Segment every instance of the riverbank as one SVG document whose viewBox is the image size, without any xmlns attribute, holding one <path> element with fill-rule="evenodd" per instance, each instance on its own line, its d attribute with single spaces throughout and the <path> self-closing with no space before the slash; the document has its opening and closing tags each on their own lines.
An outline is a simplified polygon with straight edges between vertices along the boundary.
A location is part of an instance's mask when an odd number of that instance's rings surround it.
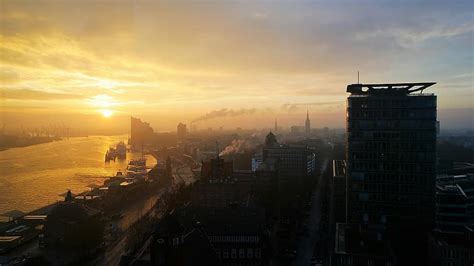
<svg viewBox="0 0 474 266">
<path fill-rule="evenodd" d="M 37 136 L 33 137 L 29 136 L 20 136 L 8 135 L 0 134 L 0 151 L 9 150 L 7 149 L 26 147 L 51 142 L 61 140 L 61 138 L 57 137 L 41 136 Z"/>
</svg>

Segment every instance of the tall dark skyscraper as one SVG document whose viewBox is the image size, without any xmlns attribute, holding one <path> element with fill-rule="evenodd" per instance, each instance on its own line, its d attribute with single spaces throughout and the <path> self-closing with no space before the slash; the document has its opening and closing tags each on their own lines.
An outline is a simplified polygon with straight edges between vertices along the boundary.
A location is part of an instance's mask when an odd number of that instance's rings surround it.
<svg viewBox="0 0 474 266">
<path fill-rule="evenodd" d="M 351 223 L 374 224 L 386 224 L 388 228 L 400 228 L 397 226 L 421 226 L 428 231 L 434 219 L 434 198 L 435 194 L 437 97 L 433 94 L 426 94 L 422 91 L 436 83 L 402 83 L 400 84 L 352 84 L 347 87 L 347 92 L 352 94 L 347 98 L 347 155 L 347 220 Z"/>
<path fill-rule="evenodd" d="M 309 116 L 309 112 L 307 110 L 307 116 L 305 122 L 305 132 L 306 134 L 310 134 L 311 132 L 311 128 Z"/>
</svg>

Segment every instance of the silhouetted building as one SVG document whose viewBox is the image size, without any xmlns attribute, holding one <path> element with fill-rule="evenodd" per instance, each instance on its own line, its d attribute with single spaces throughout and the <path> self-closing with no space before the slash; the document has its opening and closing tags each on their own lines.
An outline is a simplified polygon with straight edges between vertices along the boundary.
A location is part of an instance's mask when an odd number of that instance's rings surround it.
<svg viewBox="0 0 474 266">
<path fill-rule="evenodd" d="M 174 211 L 157 226 L 152 243 L 151 251 L 152 265 L 266 265 L 268 244 L 265 232 L 265 218 L 263 210 L 258 208 L 241 208 L 237 206 L 217 209 L 209 208 L 197 208 L 190 206 Z M 186 237 L 194 235 L 194 241 L 190 241 Z M 196 257 L 191 256 L 193 249 Z"/>
<path fill-rule="evenodd" d="M 131 117 L 131 129 L 130 140 L 129 144 L 135 149 L 140 149 L 145 145 L 153 143 L 155 136 L 154 137 L 154 132 L 152 128 L 149 124 L 150 123 L 143 122 L 139 119 L 137 118 Z"/>
<path fill-rule="evenodd" d="M 400 222 L 419 222 L 427 225 L 432 224 L 434 215 L 434 205 L 436 158 L 436 96 L 432 94 L 413 93 L 425 89 L 435 83 L 405 83 L 401 84 L 355 84 L 347 86 L 347 92 L 351 93 L 347 100 L 347 159 L 349 222 L 378 223 L 385 220 L 389 224 L 396 224 Z"/>
<path fill-rule="evenodd" d="M 466 174 L 464 175 L 459 175 L 438 177 L 437 181 L 437 185 L 440 187 L 453 186 L 457 187 L 458 191 L 464 196 L 465 194 L 465 199 L 466 207 L 465 214 L 467 218 L 466 224 L 473 228 L 474 228 L 474 174 Z M 439 209 L 438 207 L 437 213 Z"/>
<path fill-rule="evenodd" d="M 177 134 L 178 140 L 184 140 L 187 134 L 187 128 L 185 124 L 181 123 L 179 123 L 177 127 Z"/>
<path fill-rule="evenodd" d="M 104 225 L 100 218 L 100 213 L 94 209 L 88 208 L 80 204 L 68 199 L 66 195 L 66 201 L 57 204 L 52 210 L 46 219 L 44 227 L 44 234 L 41 240 L 43 246 L 50 248 L 84 250 L 98 248 L 102 242 Z"/>
<path fill-rule="evenodd" d="M 307 110 L 307 114 L 305 122 L 305 132 L 306 134 L 310 134 L 311 132 L 311 128 L 309 116 L 309 112 Z"/>
<path fill-rule="evenodd" d="M 202 162 L 201 173 L 201 180 L 211 180 L 227 178 L 231 176 L 233 172 L 233 162 L 231 161 L 226 161 L 222 158 L 218 157 L 216 158 L 210 159 L 210 161 L 205 161 Z"/>
<path fill-rule="evenodd" d="M 335 222 L 337 223 L 341 223 L 345 222 L 346 218 L 346 177 L 347 179 L 346 170 L 346 164 L 345 160 L 333 160 L 333 164 L 332 193 L 333 207 Z"/>
<path fill-rule="evenodd" d="M 387 238 L 383 227 L 369 227 L 358 224 L 354 224 L 338 223 L 336 226 L 335 251 L 332 255 L 331 264 L 333 266 L 357 266 L 361 265 L 380 266 L 392 266 L 396 265 L 396 258 Z"/>
<path fill-rule="evenodd" d="M 201 172 L 201 179 L 195 183 L 191 195 L 191 201 L 196 207 L 217 208 L 222 208 L 230 206 L 232 204 L 245 205 L 255 188 L 259 180 L 265 181 L 262 178 L 257 180 L 255 173 L 251 171 L 245 172 L 234 172 L 232 161 L 226 162 L 220 157 L 202 163 Z"/>
<path fill-rule="evenodd" d="M 427 234 L 433 228 L 435 203 L 436 155 L 436 95 L 426 94 L 422 91 L 436 83 L 400 83 L 398 84 L 353 84 L 347 86 L 347 92 L 352 93 L 347 99 L 347 190 L 348 222 L 366 224 L 386 224 L 390 240 L 399 261 L 402 265 L 424 263 Z"/>
<path fill-rule="evenodd" d="M 464 227 L 468 225 L 469 221 L 469 217 L 467 211 L 468 206 L 467 197 L 465 193 L 460 186 L 456 184 L 457 185 L 448 185 L 442 186 L 438 185 L 436 189 L 436 209 L 435 224 L 436 228 L 442 231 L 449 232 L 460 232 L 464 231 Z"/>
<path fill-rule="evenodd" d="M 435 230 L 432 234 L 429 235 L 428 250 L 429 265 L 434 266 L 463 266 L 474 265 L 474 230 L 469 227 L 465 227 L 462 233 L 449 233 Z"/>
<path fill-rule="evenodd" d="M 161 219 L 153 234 L 153 240 L 150 246 L 150 264 L 157 266 L 165 266 L 172 265 L 181 266 L 204 265 L 217 266 L 222 265 L 216 254 L 214 249 L 209 241 L 208 237 L 198 224 L 191 225 L 187 227 L 180 223 L 174 212 Z"/>
<path fill-rule="evenodd" d="M 279 144 L 274 134 L 270 132 L 266 137 L 262 153 L 263 153 L 263 162 L 270 158 L 277 159 L 276 163 L 278 166 L 280 181 L 284 181 L 297 182 L 301 180 L 301 178 L 312 176 L 316 169 L 316 156 L 314 152 L 305 145 L 287 145 Z"/>
</svg>

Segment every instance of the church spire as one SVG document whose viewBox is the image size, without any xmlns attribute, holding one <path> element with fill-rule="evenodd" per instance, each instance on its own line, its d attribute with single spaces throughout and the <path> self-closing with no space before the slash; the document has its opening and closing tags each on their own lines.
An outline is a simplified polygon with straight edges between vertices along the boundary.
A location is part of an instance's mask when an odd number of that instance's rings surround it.
<svg viewBox="0 0 474 266">
<path fill-rule="evenodd" d="M 306 134 L 310 134 L 311 130 L 309 115 L 309 111 L 307 109 L 307 115 L 305 123 L 305 130 Z"/>
</svg>

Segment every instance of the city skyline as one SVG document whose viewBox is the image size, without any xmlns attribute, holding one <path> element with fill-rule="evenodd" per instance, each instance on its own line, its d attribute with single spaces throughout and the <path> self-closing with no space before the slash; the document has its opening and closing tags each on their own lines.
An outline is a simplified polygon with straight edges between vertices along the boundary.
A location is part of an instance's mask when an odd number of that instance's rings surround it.
<svg viewBox="0 0 474 266">
<path fill-rule="evenodd" d="M 416 81 L 437 81 L 435 93 L 440 96 L 439 113 L 442 128 L 472 128 L 473 85 L 472 78 L 472 38 L 473 34 L 472 5 L 469 1 L 457 1 L 453 3 L 420 1 L 394 4 L 387 1 L 329 4 L 300 2 L 294 3 L 181 3 L 121 2 L 110 6 L 106 1 L 73 3 L 56 1 L 2 1 L 1 43 L 2 119 L 9 129 L 28 124 L 46 125 L 66 120 L 80 124 L 102 124 L 104 130 L 123 127 L 129 116 L 137 116 L 149 121 L 159 131 L 173 130 L 180 121 L 187 124 L 202 117 L 227 110 L 231 115 L 200 121 L 201 127 L 272 127 L 275 118 L 283 125 L 299 124 L 301 115 L 309 108 L 314 127 L 344 127 L 345 84 L 356 83 L 359 70 L 361 83 Z"/>
</svg>

